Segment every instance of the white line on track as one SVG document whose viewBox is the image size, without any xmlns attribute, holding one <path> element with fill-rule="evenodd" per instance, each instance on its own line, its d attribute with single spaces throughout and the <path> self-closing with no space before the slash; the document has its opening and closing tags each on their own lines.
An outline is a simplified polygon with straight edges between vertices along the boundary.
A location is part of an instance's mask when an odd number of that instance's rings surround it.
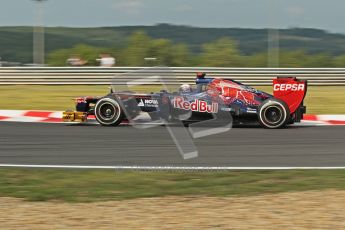
<svg viewBox="0 0 345 230">
<path fill-rule="evenodd" d="M 301 169 L 305 170 L 320 169 L 345 169 L 345 166 L 326 166 L 324 167 L 320 166 L 312 167 L 314 166 L 308 167 L 250 167 L 233 167 L 221 166 L 217 167 L 217 166 L 212 167 L 196 166 L 122 166 L 118 165 L 112 166 L 106 166 L 84 165 L 46 165 L 24 164 L 0 164 L 0 167 L 11 167 L 34 168 L 53 168 L 76 169 L 105 169 L 128 170 L 173 170 L 180 171 L 187 170 L 194 171 L 192 170 L 201 171 L 207 171 L 242 170 L 292 170 Z"/>
</svg>

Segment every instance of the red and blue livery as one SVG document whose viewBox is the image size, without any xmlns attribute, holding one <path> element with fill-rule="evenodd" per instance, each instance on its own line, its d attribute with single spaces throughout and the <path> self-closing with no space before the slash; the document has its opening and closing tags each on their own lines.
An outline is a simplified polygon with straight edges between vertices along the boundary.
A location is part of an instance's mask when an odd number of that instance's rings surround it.
<svg viewBox="0 0 345 230">
<path fill-rule="evenodd" d="M 300 122 L 306 112 L 306 108 L 303 103 L 307 90 L 307 82 L 298 79 L 294 77 L 278 77 L 273 80 L 273 95 L 243 84 L 235 80 L 209 77 L 202 73 L 198 73 L 195 81 L 195 85 L 191 86 L 185 84 L 176 92 L 168 92 L 164 90 L 156 93 L 142 94 L 127 91 L 121 92 L 115 92 L 111 91 L 108 95 L 101 97 L 84 97 L 76 98 L 76 111 L 67 111 L 63 113 L 63 121 L 86 121 L 89 115 L 94 115 L 96 119 L 101 125 L 108 126 L 115 126 L 126 120 L 134 119 L 143 112 L 148 113 L 151 118 L 155 120 L 160 119 L 170 122 L 181 120 L 185 123 L 197 122 L 211 119 L 219 114 L 226 113 L 231 115 L 233 122 L 243 124 L 247 124 L 257 123 L 266 128 L 274 129 L 284 127 L 295 122 Z"/>
</svg>

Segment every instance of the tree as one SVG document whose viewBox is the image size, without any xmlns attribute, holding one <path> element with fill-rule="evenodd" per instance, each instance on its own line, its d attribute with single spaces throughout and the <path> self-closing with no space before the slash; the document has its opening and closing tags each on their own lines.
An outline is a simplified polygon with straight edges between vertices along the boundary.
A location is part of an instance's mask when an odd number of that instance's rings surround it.
<svg viewBox="0 0 345 230">
<path fill-rule="evenodd" d="M 305 64 L 308 57 L 307 56 L 306 52 L 303 50 L 288 51 L 284 50 L 280 50 L 279 55 L 279 66 L 281 67 L 292 68 L 305 67 Z"/>
<path fill-rule="evenodd" d="M 232 40 L 228 38 L 221 38 L 221 39 L 214 41 L 216 42 L 207 43 L 202 46 L 202 50 L 203 50 L 201 57 L 201 61 L 200 65 L 203 66 L 212 66 L 227 67 L 231 67 L 242 66 L 242 63 L 239 51 L 238 52 L 237 44 Z"/>
<path fill-rule="evenodd" d="M 311 67 L 309 68 L 316 67 L 333 67 L 333 61 L 330 55 L 329 55 L 325 53 L 314 54 L 310 54 L 306 53 L 307 52 L 303 50 L 287 51 L 282 50 L 280 53 L 280 67 L 288 67 L 295 68 L 302 67 L 306 68 Z"/>
<path fill-rule="evenodd" d="M 132 66 L 143 66 L 152 65 L 159 66 L 157 65 L 166 66 L 185 66 L 189 64 L 189 59 L 190 55 L 187 46 L 183 44 L 173 44 L 170 40 L 166 39 L 153 39 L 148 36 L 143 32 L 139 31 L 132 34 L 129 39 L 128 47 L 123 50 L 122 55 L 125 65 Z M 155 63 L 149 63 L 144 59 L 148 57 L 155 58 Z"/>
<path fill-rule="evenodd" d="M 172 42 L 167 39 L 156 39 L 151 41 L 150 48 L 148 54 L 148 56 L 156 58 L 156 63 L 154 64 L 158 65 L 171 66 L 172 58 L 172 51 L 173 53 L 172 46 Z"/>
<path fill-rule="evenodd" d="M 338 56 L 334 58 L 333 62 L 335 67 L 344 68 L 345 66 L 345 54 Z"/>
<path fill-rule="evenodd" d="M 122 53 L 125 56 L 121 57 L 123 58 L 125 63 L 130 66 L 144 66 L 146 65 L 144 57 L 148 57 L 150 49 L 151 43 L 151 38 L 148 36 L 143 32 L 139 31 L 132 34 L 129 39 L 128 46 Z"/>
<path fill-rule="evenodd" d="M 169 66 L 187 66 L 189 63 L 189 57 L 190 55 L 187 47 L 183 44 L 173 44 L 170 40 L 166 39 L 154 39 L 156 40 L 152 40 L 150 47 L 150 51 L 148 55 L 151 57 L 155 57 L 157 61 L 156 60 L 156 65 Z"/>
<path fill-rule="evenodd" d="M 242 57 L 243 62 L 243 66 L 246 67 L 267 67 L 268 65 L 268 56 L 267 52 L 260 52 L 262 53 L 258 53 L 251 55 Z"/>
<path fill-rule="evenodd" d="M 87 61 L 86 65 L 93 66 L 99 65 L 98 64 L 96 60 L 97 59 L 99 54 L 105 52 L 107 48 L 101 48 L 87 45 L 83 44 L 79 44 L 69 49 L 61 49 L 51 52 L 48 56 L 48 64 L 54 66 L 64 66 L 67 64 L 66 61 L 71 55 L 79 55 L 82 59 Z"/>
<path fill-rule="evenodd" d="M 191 66 L 191 63 L 192 57 L 186 44 L 174 44 L 172 48 L 172 55 L 171 66 Z"/>
</svg>

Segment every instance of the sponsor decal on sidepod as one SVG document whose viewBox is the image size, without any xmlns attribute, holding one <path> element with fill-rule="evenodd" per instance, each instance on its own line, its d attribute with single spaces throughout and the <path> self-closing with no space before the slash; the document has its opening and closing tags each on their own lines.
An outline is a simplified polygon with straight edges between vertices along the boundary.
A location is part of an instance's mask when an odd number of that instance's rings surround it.
<svg viewBox="0 0 345 230">
<path fill-rule="evenodd" d="M 204 101 L 196 99 L 192 102 L 187 101 L 182 97 L 175 97 L 174 100 L 174 107 L 177 108 L 185 110 L 189 110 L 198 112 L 217 113 L 218 111 L 218 103 L 211 102 L 213 103 L 211 105 Z"/>
<path fill-rule="evenodd" d="M 138 106 L 143 107 L 158 107 L 158 101 L 154 99 L 140 99 L 140 103 L 139 101 Z"/>
</svg>

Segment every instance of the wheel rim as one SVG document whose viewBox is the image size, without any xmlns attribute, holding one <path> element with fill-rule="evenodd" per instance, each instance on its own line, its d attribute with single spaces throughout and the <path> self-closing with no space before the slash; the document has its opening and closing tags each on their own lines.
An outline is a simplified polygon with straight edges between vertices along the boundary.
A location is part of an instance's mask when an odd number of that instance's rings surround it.
<svg viewBox="0 0 345 230">
<path fill-rule="evenodd" d="M 279 125 L 280 123 L 284 121 L 283 114 L 283 113 L 282 109 L 278 106 L 272 105 L 273 106 L 268 106 L 268 107 L 264 109 L 263 114 L 265 123 L 266 123 L 271 126 Z"/>
<path fill-rule="evenodd" d="M 106 102 L 99 107 L 99 114 L 101 119 L 104 120 L 108 121 L 111 120 L 118 115 L 119 111 L 118 110 L 112 103 Z"/>
<path fill-rule="evenodd" d="M 272 124 L 276 124 L 280 122 L 282 118 L 282 111 L 279 107 L 275 106 L 270 106 L 266 108 L 264 112 L 265 120 Z"/>
</svg>

